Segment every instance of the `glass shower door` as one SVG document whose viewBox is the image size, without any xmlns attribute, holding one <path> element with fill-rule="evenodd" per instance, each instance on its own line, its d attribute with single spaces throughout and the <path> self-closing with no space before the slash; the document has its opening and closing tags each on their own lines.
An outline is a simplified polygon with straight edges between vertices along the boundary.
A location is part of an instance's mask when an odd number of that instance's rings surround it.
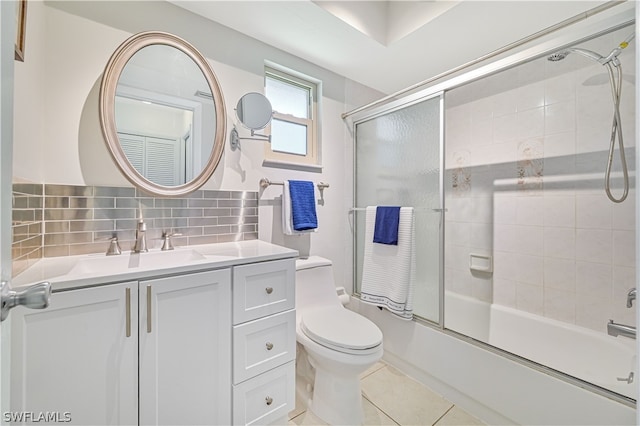
<svg viewBox="0 0 640 426">
<path fill-rule="evenodd" d="M 364 250 L 365 206 L 390 205 L 414 207 L 415 213 L 416 262 L 416 284 L 413 302 L 415 315 L 434 322 L 440 322 L 440 306 L 442 239 L 442 183 L 441 179 L 442 149 L 442 96 L 439 95 L 359 121 L 355 123 L 355 196 L 354 225 L 355 273 L 356 291 L 360 293 Z"/>
</svg>

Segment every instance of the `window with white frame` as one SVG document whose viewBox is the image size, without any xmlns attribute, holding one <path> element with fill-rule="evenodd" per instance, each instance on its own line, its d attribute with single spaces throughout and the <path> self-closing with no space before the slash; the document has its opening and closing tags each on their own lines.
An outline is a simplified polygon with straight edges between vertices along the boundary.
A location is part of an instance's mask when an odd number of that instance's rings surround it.
<svg viewBox="0 0 640 426">
<path fill-rule="evenodd" d="M 271 143 L 265 145 L 265 161 L 311 165 L 319 165 L 319 137 L 318 133 L 319 107 L 318 99 L 321 86 L 319 82 L 291 71 L 286 71 L 272 67 L 265 67 L 265 93 L 271 104 L 274 112 L 271 124 Z"/>
</svg>

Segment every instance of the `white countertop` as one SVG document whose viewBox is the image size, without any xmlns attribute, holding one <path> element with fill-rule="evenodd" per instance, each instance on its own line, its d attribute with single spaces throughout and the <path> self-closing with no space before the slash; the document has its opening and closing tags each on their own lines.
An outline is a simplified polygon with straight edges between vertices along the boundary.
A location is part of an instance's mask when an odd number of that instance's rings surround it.
<svg viewBox="0 0 640 426">
<path fill-rule="evenodd" d="M 101 254 L 45 258 L 39 260 L 33 265 L 12 279 L 12 287 L 16 288 L 44 281 L 50 281 L 53 292 L 64 290 L 119 282 L 132 281 L 145 278 L 229 267 L 250 263 L 298 257 L 298 251 L 258 240 L 178 247 L 171 251 L 162 252 L 158 249 L 143 253 L 135 254 L 127 252 L 114 256 L 108 256 Z"/>
</svg>

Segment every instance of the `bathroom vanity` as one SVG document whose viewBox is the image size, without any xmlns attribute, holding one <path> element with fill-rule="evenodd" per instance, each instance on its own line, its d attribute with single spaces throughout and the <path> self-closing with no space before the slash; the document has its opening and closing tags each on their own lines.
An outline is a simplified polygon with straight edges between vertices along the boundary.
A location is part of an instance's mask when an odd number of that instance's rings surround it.
<svg viewBox="0 0 640 426">
<path fill-rule="evenodd" d="M 295 305 L 294 288 L 296 251 L 255 240 L 178 248 L 169 252 L 127 253 L 117 256 L 90 255 L 43 259 L 14 279 L 14 288 L 43 280 L 51 281 L 53 291 L 49 307 L 43 310 L 31 310 L 18 307 L 12 313 L 12 367 L 11 412 L 51 413 L 74 424 L 266 424 L 285 418 L 295 405 Z"/>
</svg>

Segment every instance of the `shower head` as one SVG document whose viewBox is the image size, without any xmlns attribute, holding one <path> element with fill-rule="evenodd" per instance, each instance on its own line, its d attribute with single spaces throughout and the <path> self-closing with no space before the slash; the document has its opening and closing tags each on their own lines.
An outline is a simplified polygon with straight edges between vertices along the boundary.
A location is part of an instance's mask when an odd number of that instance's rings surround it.
<svg viewBox="0 0 640 426">
<path fill-rule="evenodd" d="M 547 60 L 554 62 L 560 61 L 566 58 L 566 56 L 570 53 L 567 51 L 561 51 L 563 52 L 558 52 L 554 53 L 548 57 L 547 56 Z"/>
<path fill-rule="evenodd" d="M 549 61 L 556 62 L 565 58 L 570 53 L 576 53 L 598 62 L 603 65 L 610 63 L 617 67 L 621 64 L 620 63 L 618 56 L 629 44 L 635 37 L 635 33 L 633 33 L 610 52 L 608 56 L 604 57 L 597 53 L 586 49 L 578 48 L 568 48 L 563 51 L 554 53 L 547 58 Z"/>
<path fill-rule="evenodd" d="M 547 58 L 549 61 L 556 62 L 566 58 L 570 53 L 576 53 L 598 62 L 602 61 L 603 57 L 597 53 L 589 50 L 578 48 L 569 48 L 563 51 L 554 53 Z"/>
</svg>

